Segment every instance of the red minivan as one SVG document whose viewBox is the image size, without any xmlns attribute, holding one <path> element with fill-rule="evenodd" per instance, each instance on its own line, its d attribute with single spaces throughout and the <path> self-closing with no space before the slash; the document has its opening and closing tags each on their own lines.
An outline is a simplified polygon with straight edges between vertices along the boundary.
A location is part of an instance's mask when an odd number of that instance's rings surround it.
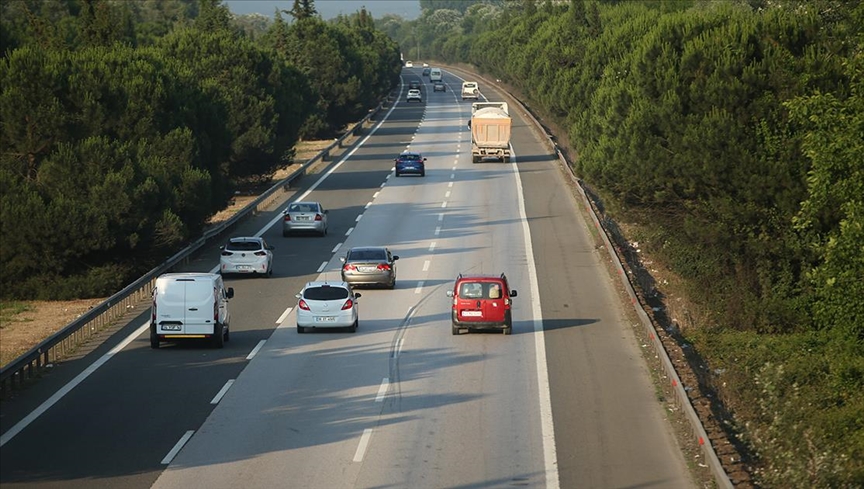
<svg viewBox="0 0 864 489">
<path fill-rule="evenodd" d="M 462 329 L 501 329 L 505 335 L 510 335 L 512 331 L 512 319 L 511 314 L 512 298 L 517 296 L 517 291 L 509 288 L 506 276 L 502 272 L 501 276 L 485 275 L 477 275 L 465 276 L 461 274 L 456 279 L 453 290 L 447 291 L 447 296 L 452 298 L 452 335 L 459 335 Z"/>
</svg>

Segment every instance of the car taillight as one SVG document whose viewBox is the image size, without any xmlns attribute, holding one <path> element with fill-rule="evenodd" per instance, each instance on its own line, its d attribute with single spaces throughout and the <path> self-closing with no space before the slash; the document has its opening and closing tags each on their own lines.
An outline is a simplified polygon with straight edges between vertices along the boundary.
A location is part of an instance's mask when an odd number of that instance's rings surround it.
<svg viewBox="0 0 864 489">
<path fill-rule="evenodd" d="M 304 301 L 306 300 L 301 299 L 298 304 L 298 307 L 303 310 L 309 311 L 311 309 L 310 308 L 306 302 Z"/>
<path fill-rule="evenodd" d="M 505 306 L 509 306 L 510 305 L 510 301 L 509 298 L 505 298 L 504 300 L 504 304 Z"/>
<path fill-rule="evenodd" d="M 256 256 L 266 256 L 266 252 L 264 251 L 258 251 L 253 254 Z"/>
<path fill-rule="evenodd" d="M 383 271 L 390 271 L 391 269 L 390 265 L 388 264 L 379 264 L 377 267 L 378 270 Z"/>
<path fill-rule="evenodd" d="M 222 251 L 221 255 L 224 256 L 231 256 L 234 254 L 228 251 Z"/>
<path fill-rule="evenodd" d="M 323 218 L 324 217 L 320 214 L 316 214 L 315 219 L 315 221 L 321 221 Z"/>
<path fill-rule="evenodd" d="M 357 269 L 355 265 L 348 263 L 347 263 L 343 266 L 343 270 L 350 271 L 356 271 Z"/>
<path fill-rule="evenodd" d="M 284 221 L 287 222 L 291 221 L 291 219 L 290 215 L 286 214 L 284 217 Z"/>
<path fill-rule="evenodd" d="M 354 303 L 353 304 L 353 300 L 349 298 L 344 304 L 341 309 L 344 310 L 348 310 L 352 308 Z"/>
</svg>

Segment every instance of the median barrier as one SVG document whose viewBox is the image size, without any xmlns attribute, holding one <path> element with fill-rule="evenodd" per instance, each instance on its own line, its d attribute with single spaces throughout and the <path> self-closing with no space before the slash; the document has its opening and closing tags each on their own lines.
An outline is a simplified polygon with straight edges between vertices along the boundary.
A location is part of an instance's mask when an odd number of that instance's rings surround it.
<svg viewBox="0 0 864 489">
<path fill-rule="evenodd" d="M 291 185 L 307 173 L 310 167 L 320 161 L 329 161 L 330 152 L 348 138 L 354 136 L 355 129 L 370 122 L 371 118 L 383 108 L 385 102 L 381 102 L 366 115 L 357 125 L 318 153 L 289 175 L 275 184 L 227 220 L 206 231 L 196 240 L 161 264 L 101 303 L 95 306 L 40 343 L 0 369 L 0 398 L 5 398 L 7 394 L 39 375 L 46 366 L 55 363 L 107 326 L 123 316 L 136 305 L 151 296 L 157 276 L 171 271 L 178 265 L 188 263 L 191 256 L 207 244 L 219 238 L 247 217 L 256 215 L 265 210 L 284 193 L 290 191 Z"/>
</svg>

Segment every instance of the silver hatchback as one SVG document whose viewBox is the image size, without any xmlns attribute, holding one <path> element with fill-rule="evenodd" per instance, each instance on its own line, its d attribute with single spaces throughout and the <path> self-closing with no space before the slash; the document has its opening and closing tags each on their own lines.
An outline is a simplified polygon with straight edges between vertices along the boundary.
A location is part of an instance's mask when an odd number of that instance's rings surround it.
<svg viewBox="0 0 864 489">
<path fill-rule="evenodd" d="M 396 280 L 396 270 L 395 261 L 399 259 L 398 255 L 393 255 L 387 247 L 353 247 L 340 259 L 343 263 L 341 274 L 343 281 L 353 286 L 383 286 L 391 289 L 395 288 Z"/>
<path fill-rule="evenodd" d="M 283 212 L 283 227 L 282 234 L 287 237 L 290 234 L 302 232 L 310 232 L 325 236 L 328 229 L 328 213 L 319 202 L 296 202 L 290 204 L 287 209 Z"/>
</svg>

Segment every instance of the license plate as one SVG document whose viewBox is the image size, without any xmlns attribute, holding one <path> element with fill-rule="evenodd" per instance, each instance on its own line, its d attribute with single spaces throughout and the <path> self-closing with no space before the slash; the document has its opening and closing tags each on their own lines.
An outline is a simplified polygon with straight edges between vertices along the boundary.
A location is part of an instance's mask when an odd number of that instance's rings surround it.
<svg viewBox="0 0 864 489">
<path fill-rule="evenodd" d="M 372 267 L 368 266 L 362 267 L 362 266 L 357 268 L 361 272 L 372 272 L 376 271 L 376 267 Z"/>
<path fill-rule="evenodd" d="M 482 315 L 482 311 L 462 311 L 462 316 L 467 317 L 481 317 Z"/>
<path fill-rule="evenodd" d="M 238 268 L 236 269 L 241 270 L 251 270 L 252 268 L 251 266 L 245 265 L 240 265 L 236 267 Z"/>
<path fill-rule="evenodd" d="M 316 316 L 315 319 L 316 322 L 335 322 L 336 318 L 331 316 Z"/>
<path fill-rule="evenodd" d="M 179 331 L 183 328 L 182 327 L 181 325 L 171 324 L 163 324 L 165 325 L 161 325 L 161 329 L 167 331 Z"/>
<path fill-rule="evenodd" d="M 297 220 L 300 221 L 309 221 L 312 219 L 308 216 L 298 216 Z"/>
</svg>

